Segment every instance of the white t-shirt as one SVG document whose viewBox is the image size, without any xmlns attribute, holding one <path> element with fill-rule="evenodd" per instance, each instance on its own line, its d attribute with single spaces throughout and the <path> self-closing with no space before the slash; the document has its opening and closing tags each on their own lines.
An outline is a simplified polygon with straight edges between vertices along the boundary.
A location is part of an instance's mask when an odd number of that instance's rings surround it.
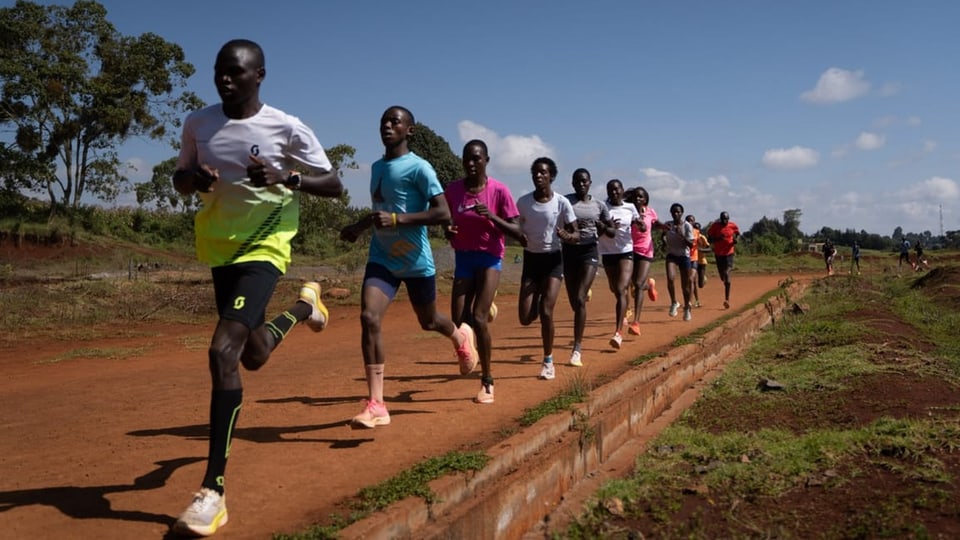
<svg viewBox="0 0 960 540">
<path fill-rule="evenodd" d="M 548 201 L 543 203 L 536 201 L 533 191 L 517 199 L 517 205 L 521 230 L 527 237 L 527 245 L 524 250 L 534 253 L 549 253 L 561 250 L 561 241 L 557 233 L 557 228 L 576 221 L 576 216 L 572 206 L 567 198 L 554 192 L 552 198 Z"/>
<path fill-rule="evenodd" d="M 599 234 L 598 247 L 599 253 L 602 255 L 628 253 L 633 252 L 633 242 L 631 232 L 631 224 L 636 221 L 640 221 L 640 215 L 634 204 L 624 203 L 618 206 L 614 206 L 607 202 L 606 205 L 610 220 L 615 222 L 619 220 L 614 238 L 603 234 Z"/>
</svg>

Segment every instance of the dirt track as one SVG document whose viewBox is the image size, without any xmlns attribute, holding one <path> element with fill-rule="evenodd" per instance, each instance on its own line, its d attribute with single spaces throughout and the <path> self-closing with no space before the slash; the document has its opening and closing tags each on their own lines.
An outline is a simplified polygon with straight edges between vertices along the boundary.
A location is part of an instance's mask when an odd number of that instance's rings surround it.
<svg viewBox="0 0 960 540">
<path fill-rule="evenodd" d="M 557 380 L 537 381 L 540 356 L 539 327 L 517 325 L 515 286 L 500 287 L 500 317 L 493 326 L 496 404 L 478 405 L 470 402 L 479 387 L 478 374 L 460 377 L 447 339 L 420 330 L 405 300 L 392 305 L 385 325 L 388 350 L 385 393 L 393 424 L 374 430 L 353 431 L 345 422 L 359 411 L 365 393 L 356 306 L 332 309 L 330 326 L 320 335 L 298 328 L 260 373 L 244 373 L 245 399 L 226 474 L 230 521 L 216 536 L 222 538 L 268 538 L 272 532 L 295 532 L 337 510 L 337 502 L 424 459 L 453 449 L 482 450 L 498 442 L 506 431 L 517 429 L 520 412 L 561 391 L 574 373 L 613 376 L 628 368 L 630 358 L 669 346 L 673 339 L 721 316 L 722 287 L 715 276 L 700 293 L 705 307 L 695 310 L 692 323 L 666 317 L 668 302 L 662 274 L 657 274 L 661 299 L 644 310 L 642 337 L 625 336 L 624 347 L 616 353 L 606 344 L 613 330 L 613 302 L 601 275 L 595 283 L 584 347 L 584 368 L 567 367 L 572 317 L 565 300 L 557 304 Z M 4 379 L 0 405 L 0 537 L 162 538 L 197 486 L 204 469 L 209 388 L 204 345 L 213 326 L 206 322 L 197 326 L 143 327 L 145 337 L 98 343 L 23 343 L 0 353 L 0 378 Z M 777 286 L 783 276 L 735 276 L 732 302 L 734 311 Z M 60 353 L 79 347 L 139 347 L 143 354 L 123 359 L 76 359 L 45 364 Z"/>
</svg>

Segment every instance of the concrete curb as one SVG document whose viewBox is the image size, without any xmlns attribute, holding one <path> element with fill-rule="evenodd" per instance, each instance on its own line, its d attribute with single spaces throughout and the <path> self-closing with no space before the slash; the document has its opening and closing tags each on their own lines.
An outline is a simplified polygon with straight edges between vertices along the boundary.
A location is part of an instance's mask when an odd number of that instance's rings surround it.
<svg viewBox="0 0 960 540">
<path fill-rule="evenodd" d="M 592 391 L 588 403 L 578 405 L 573 411 L 543 419 L 532 428 L 512 436 L 486 452 L 492 458 L 484 469 L 470 474 L 452 475 L 436 480 L 430 486 L 436 496 L 434 503 L 410 497 L 340 531 L 341 539 L 495 539 L 542 538 L 562 529 L 579 511 L 583 504 L 602 482 L 628 473 L 636 456 L 654 436 L 694 402 L 703 384 L 720 373 L 720 368 L 738 355 L 760 330 L 775 321 L 805 291 L 806 284 L 796 281 L 783 284 L 779 294 L 731 319 L 704 335 L 698 343 L 681 346 L 632 370 Z"/>
</svg>

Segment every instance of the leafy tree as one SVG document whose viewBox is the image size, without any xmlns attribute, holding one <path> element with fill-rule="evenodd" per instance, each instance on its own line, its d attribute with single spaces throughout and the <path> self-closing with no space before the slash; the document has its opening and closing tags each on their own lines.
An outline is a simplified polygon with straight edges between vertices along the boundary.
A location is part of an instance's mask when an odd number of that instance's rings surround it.
<svg viewBox="0 0 960 540">
<path fill-rule="evenodd" d="M 780 233 L 789 240 L 795 242 L 802 239 L 804 235 L 800 230 L 800 218 L 802 215 L 802 209 L 790 209 L 783 212 L 783 225 Z"/>
<path fill-rule="evenodd" d="M 140 206 L 153 202 L 157 210 L 168 208 L 176 209 L 181 208 L 185 211 L 195 210 L 199 204 L 199 198 L 196 194 L 186 195 L 181 194 L 173 188 L 172 178 L 176 168 L 177 157 L 171 157 L 153 167 L 150 181 L 135 185 L 137 201 Z"/>
<path fill-rule="evenodd" d="M 367 210 L 351 207 L 348 190 L 344 190 L 343 194 L 337 198 L 305 196 L 301 197 L 299 231 L 293 242 L 294 250 L 320 255 L 327 255 L 356 249 L 352 243 L 348 246 L 339 240 L 339 230 L 344 226 L 357 220 Z M 333 166 L 342 174 L 344 169 L 358 169 L 359 167 L 354 158 L 356 150 L 353 146 L 338 144 L 325 150 Z"/>
<path fill-rule="evenodd" d="M 93 0 L 79 0 L 71 6 L 42 5 L 20 0 L 13 6 L 0 10 L 0 126 L 9 126 L 16 135 L 5 145 L 6 163 L 4 182 L 22 189 L 47 192 L 53 214 L 59 205 L 76 209 L 85 193 L 109 202 L 130 186 L 115 148 L 131 136 L 145 136 L 156 139 L 168 138 L 168 126 L 178 126 L 182 113 L 199 107 L 200 101 L 190 92 L 178 93 L 194 72 L 181 47 L 149 32 L 138 36 L 122 36 L 107 19 L 105 7 Z"/>
<path fill-rule="evenodd" d="M 452 151 L 448 142 L 425 125 L 418 122 L 415 126 L 414 133 L 409 142 L 409 149 L 429 162 L 434 168 L 441 183 L 444 187 L 449 183 L 463 176 L 462 162 L 458 155 Z"/>
</svg>

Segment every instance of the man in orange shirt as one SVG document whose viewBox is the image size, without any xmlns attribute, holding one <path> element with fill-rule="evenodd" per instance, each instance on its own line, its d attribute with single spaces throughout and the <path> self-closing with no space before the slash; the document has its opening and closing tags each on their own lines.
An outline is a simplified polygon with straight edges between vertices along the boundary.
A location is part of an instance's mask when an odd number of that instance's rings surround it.
<svg viewBox="0 0 960 540">
<path fill-rule="evenodd" d="M 708 240 L 711 243 L 719 276 L 724 285 L 724 291 L 725 299 L 723 305 L 725 309 L 729 309 L 730 287 L 730 272 L 734 267 L 734 260 L 735 246 L 738 241 L 740 234 L 738 226 L 730 220 L 728 212 L 724 211 L 720 214 L 719 221 L 713 222 L 709 227 L 707 233 Z"/>
</svg>

